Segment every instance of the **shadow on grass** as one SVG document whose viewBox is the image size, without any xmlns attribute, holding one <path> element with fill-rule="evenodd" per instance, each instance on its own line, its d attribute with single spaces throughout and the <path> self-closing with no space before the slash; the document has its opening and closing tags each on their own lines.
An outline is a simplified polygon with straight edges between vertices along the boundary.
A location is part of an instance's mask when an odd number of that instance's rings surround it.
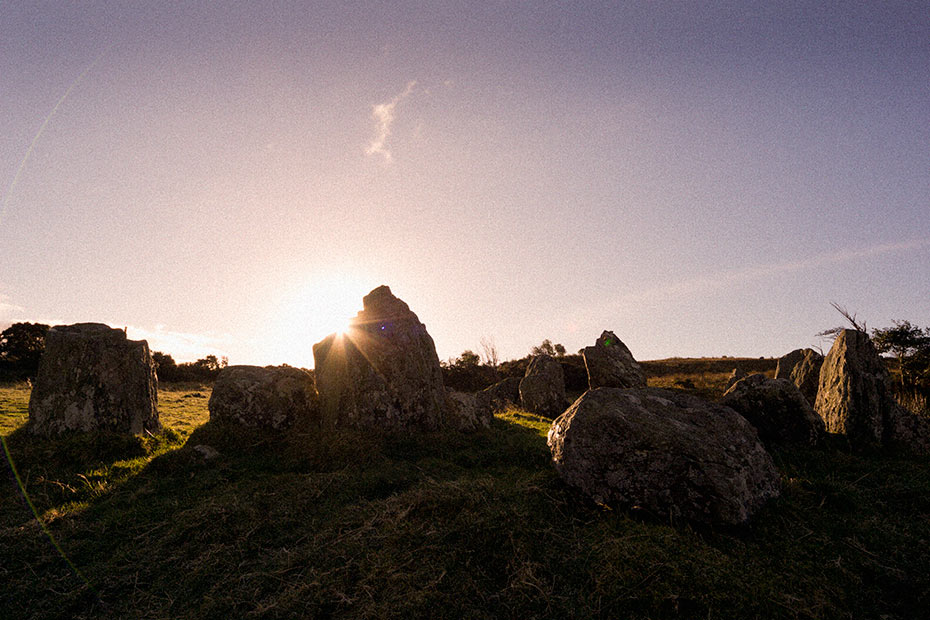
<svg viewBox="0 0 930 620">
<path fill-rule="evenodd" d="M 50 527 L 99 596 L 99 600 L 42 539 L 36 527 L 4 528 L 0 535 L 6 554 L 0 569 L 7 586 L 0 607 L 0 617 L 335 617 L 852 617 L 914 617 L 926 608 L 930 579 L 922 569 L 928 553 L 919 544 L 930 537 L 927 463 L 893 455 L 856 455 L 834 449 L 791 449 L 774 453 L 786 485 L 784 496 L 761 512 L 748 530 L 698 532 L 684 524 L 675 527 L 589 504 L 564 486 L 551 468 L 541 420 L 513 415 L 476 434 L 374 434 L 299 427 L 285 433 L 257 432 L 207 423 L 195 430 L 184 446 L 159 453 L 107 493 L 88 498 L 85 507 L 52 520 Z M 73 447 L 55 444 L 15 447 L 26 462 L 60 449 L 53 469 L 61 477 L 134 459 L 133 442 L 109 444 L 108 459 L 94 461 L 82 438 Z M 219 454 L 207 460 L 194 446 L 208 446 Z"/>
<path fill-rule="evenodd" d="M 385 589 L 406 570 L 404 579 L 423 583 L 453 572 L 476 592 L 498 588 L 488 582 L 506 578 L 509 559 L 500 551 L 513 541 L 514 507 L 527 504 L 512 497 L 531 495 L 537 510 L 545 511 L 557 483 L 548 465 L 544 443 L 534 430 L 496 420 L 492 429 L 473 434 L 375 434 L 298 428 L 283 434 L 253 431 L 207 423 L 195 430 L 183 447 L 160 454 L 106 494 L 89 498 L 83 508 L 54 519 L 50 527 L 61 540 L 70 560 L 88 576 L 89 584 L 82 583 L 42 542 L 35 528 L 25 528 L 26 536 L 5 542 L 11 550 L 10 566 L 16 569 L 7 600 L 29 606 L 37 616 L 63 610 L 76 617 L 113 613 L 136 615 L 187 615 L 242 614 L 262 607 L 262 596 L 284 609 L 321 615 L 347 607 L 375 578 Z M 25 436 L 14 439 L 16 458 L 30 471 L 35 460 L 58 454 L 46 467 L 59 478 L 69 479 L 90 468 L 112 468 L 117 460 L 147 454 L 137 438 L 104 441 L 75 437 L 48 442 Z M 279 577 L 295 571 L 304 594 L 299 597 Z M 245 599 L 236 591 L 243 579 L 262 586 Z M 62 593 L 31 602 L 36 587 Z M 208 446 L 219 454 L 207 460 L 194 446 Z M 486 575 L 472 575 L 465 569 L 475 560 Z M 401 605 L 412 594 L 407 588 L 394 603 Z M 565 512 L 554 511 L 547 520 L 554 524 Z M 89 601 L 90 583 L 102 601 Z M 410 566 L 423 551 L 423 567 Z"/>
</svg>

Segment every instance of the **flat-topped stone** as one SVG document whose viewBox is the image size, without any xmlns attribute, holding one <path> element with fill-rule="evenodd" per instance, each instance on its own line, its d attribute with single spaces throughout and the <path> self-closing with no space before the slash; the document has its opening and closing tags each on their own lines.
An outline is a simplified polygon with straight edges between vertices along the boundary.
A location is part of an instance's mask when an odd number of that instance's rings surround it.
<svg viewBox="0 0 930 620">
<path fill-rule="evenodd" d="M 319 417 L 318 399 L 312 376 L 304 370 L 288 366 L 267 367 L 236 365 L 222 369 L 217 377 L 208 405 L 211 421 L 236 424 L 244 427 L 280 430 L 288 428 L 300 420 L 310 420 Z"/>
<path fill-rule="evenodd" d="M 45 347 L 29 403 L 29 429 L 35 434 L 54 436 L 65 432 L 102 430 L 123 433 L 157 432 L 161 429 L 157 408 L 157 377 L 147 341 L 129 341 L 124 331 L 98 323 L 80 323 L 53 327 L 46 334 Z"/>
</svg>

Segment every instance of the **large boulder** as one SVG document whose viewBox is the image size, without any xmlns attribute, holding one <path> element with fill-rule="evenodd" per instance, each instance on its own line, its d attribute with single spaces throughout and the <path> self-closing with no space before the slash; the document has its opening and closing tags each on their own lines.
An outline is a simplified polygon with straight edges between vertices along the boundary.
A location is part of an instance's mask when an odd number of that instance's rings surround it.
<svg viewBox="0 0 930 620">
<path fill-rule="evenodd" d="M 632 388 L 642 388 L 647 386 L 646 377 L 644 372 L 624 343 L 614 334 L 609 331 L 604 331 L 593 346 L 585 347 L 582 353 L 588 377 L 588 385 L 590 389 L 601 387 Z"/>
<path fill-rule="evenodd" d="M 784 443 L 801 443 L 816 446 L 825 431 L 824 424 L 800 391 L 793 383 L 786 379 L 770 379 L 762 374 L 754 374 L 737 381 L 727 391 L 719 403 L 731 408 L 748 420 L 757 430 L 762 441 L 767 444 Z"/>
<path fill-rule="evenodd" d="M 642 508 L 657 516 L 682 518 L 710 524 L 739 524 L 744 522 L 768 500 L 779 495 L 779 477 L 770 456 L 760 442 L 756 431 L 747 420 L 729 408 L 686 394 L 654 388 L 631 389 L 599 388 L 585 393 L 561 416 L 554 421 L 547 437 L 556 469 L 563 479 L 599 503 Z"/>
<path fill-rule="evenodd" d="M 567 405 L 565 393 L 564 378 L 564 372 L 560 364 L 555 359 L 548 355 L 539 355 L 532 359 L 519 386 L 521 405 L 527 411 L 545 417 L 554 418 L 562 413 Z"/>
<path fill-rule="evenodd" d="M 819 383 L 820 370 L 824 359 L 822 355 L 813 349 L 807 348 L 795 350 L 780 358 L 777 363 L 775 375 L 775 379 L 787 379 L 794 383 L 812 406 L 815 404 Z"/>
<path fill-rule="evenodd" d="M 70 431 L 95 431 L 100 430 L 131 434 L 154 433 L 161 429 L 157 408 L 157 381 L 154 364 L 147 342 L 128 340 L 124 331 L 97 322 L 52 327 L 47 333 L 44 350 L 29 403 L 29 427 L 33 433 L 52 437 Z"/>
<path fill-rule="evenodd" d="M 387 286 L 380 286 L 363 298 L 363 308 L 351 322 L 345 334 L 332 334 L 313 347 L 316 385 L 319 394 L 323 420 L 326 425 L 385 430 L 438 430 L 443 424 L 445 413 L 449 405 L 433 340 L 417 317 L 404 302 L 393 295 Z"/>
<path fill-rule="evenodd" d="M 288 428 L 299 420 L 318 418 L 319 414 L 318 400 L 312 376 L 306 371 L 289 366 L 265 367 L 238 365 L 222 369 L 216 379 L 208 405 L 211 421 L 261 429 L 280 430 Z"/>
<path fill-rule="evenodd" d="M 877 445 L 900 444 L 919 452 L 930 452 L 930 424 L 900 407 L 894 399 L 887 370 L 868 335 L 862 331 L 847 329 L 839 333 L 831 349 L 823 361 L 815 409 L 824 421 L 828 432 L 845 434 L 853 447 L 864 448 Z"/>
</svg>

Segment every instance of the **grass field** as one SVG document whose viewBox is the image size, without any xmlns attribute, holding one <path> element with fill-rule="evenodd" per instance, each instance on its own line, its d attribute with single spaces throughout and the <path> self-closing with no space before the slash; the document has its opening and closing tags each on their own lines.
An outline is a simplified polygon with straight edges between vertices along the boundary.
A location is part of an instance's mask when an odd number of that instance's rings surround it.
<svg viewBox="0 0 930 620">
<path fill-rule="evenodd" d="M 299 428 L 285 435 L 237 431 L 207 423 L 208 386 L 185 386 L 160 390 L 159 403 L 165 432 L 154 438 L 106 436 L 40 440 L 23 433 L 27 386 L 0 387 L 0 424 L 14 465 L 40 520 L 21 496 L 8 464 L 0 495 L 0 618 L 327 618 L 435 617 L 832 618 L 928 618 L 930 598 L 930 459 L 890 453 L 850 454 L 837 440 L 822 448 L 775 452 L 784 491 L 744 528 L 701 528 L 592 504 L 562 484 L 550 464 L 545 438 L 550 422 L 514 409 L 497 416 L 490 430 L 471 435 L 377 436 Z M 671 373 L 698 385 L 701 372 L 684 369 Z M 208 461 L 193 447 L 206 444 L 220 453 Z"/>
</svg>

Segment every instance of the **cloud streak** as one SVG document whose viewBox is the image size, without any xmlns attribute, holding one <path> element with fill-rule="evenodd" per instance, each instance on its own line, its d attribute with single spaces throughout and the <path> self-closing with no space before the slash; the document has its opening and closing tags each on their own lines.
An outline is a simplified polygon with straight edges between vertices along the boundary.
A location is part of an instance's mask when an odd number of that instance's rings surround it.
<svg viewBox="0 0 930 620">
<path fill-rule="evenodd" d="M 416 81 L 409 81 L 404 91 L 385 103 L 376 104 L 372 106 L 372 117 L 376 122 L 376 130 L 375 135 L 365 151 L 367 155 L 381 155 L 387 163 L 392 161 L 392 155 L 387 143 L 395 117 L 395 109 L 398 104 L 412 93 L 416 85 Z"/>
<path fill-rule="evenodd" d="M 864 248 L 823 253 L 803 260 L 769 264 L 721 272 L 702 277 L 657 287 L 633 294 L 624 300 L 633 303 L 659 300 L 679 296 L 684 296 L 717 290 L 743 282 L 753 281 L 805 270 L 844 263 L 859 259 L 879 256 L 894 253 L 918 250 L 930 247 L 930 239 L 916 239 L 903 242 L 880 244 Z"/>
</svg>

